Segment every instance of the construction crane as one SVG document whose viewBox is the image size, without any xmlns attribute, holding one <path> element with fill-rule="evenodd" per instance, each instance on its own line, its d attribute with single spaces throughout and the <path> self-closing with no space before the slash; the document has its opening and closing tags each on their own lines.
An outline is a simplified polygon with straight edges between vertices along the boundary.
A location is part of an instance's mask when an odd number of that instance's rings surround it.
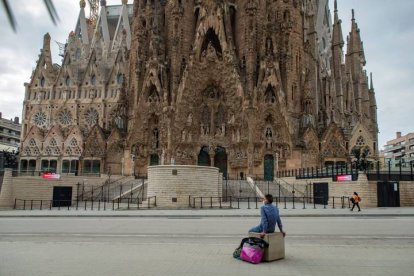
<svg viewBox="0 0 414 276">
<path fill-rule="evenodd" d="M 91 25 L 95 25 L 97 21 L 98 17 L 99 9 L 99 0 L 88 0 L 88 3 L 90 7 L 90 12 L 89 21 Z"/>
</svg>

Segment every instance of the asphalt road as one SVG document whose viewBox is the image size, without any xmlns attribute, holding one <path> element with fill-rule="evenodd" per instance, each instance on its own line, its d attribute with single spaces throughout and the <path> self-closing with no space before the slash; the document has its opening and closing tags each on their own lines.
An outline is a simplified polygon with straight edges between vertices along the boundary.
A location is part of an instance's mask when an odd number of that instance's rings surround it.
<svg viewBox="0 0 414 276">
<path fill-rule="evenodd" d="M 248 229 L 259 221 L 255 218 L 112 218 L 0 218 L 0 276 L 19 275 L 191 275 L 359 275 L 414 275 L 414 217 L 368 217 L 360 216 L 339 218 L 297 218 L 291 217 L 282 219 L 287 232 L 286 243 L 286 259 L 274 262 L 252 265 L 232 258 L 232 252 Z"/>
</svg>

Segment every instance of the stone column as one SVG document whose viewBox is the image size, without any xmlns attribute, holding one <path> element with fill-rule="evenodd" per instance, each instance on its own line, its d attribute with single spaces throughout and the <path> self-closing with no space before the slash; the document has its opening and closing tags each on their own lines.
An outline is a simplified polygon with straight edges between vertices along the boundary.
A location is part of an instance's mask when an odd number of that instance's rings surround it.
<svg viewBox="0 0 414 276">
<path fill-rule="evenodd" d="M 13 193 L 12 178 L 12 169 L 8 168 L 4 168 L 4 175 L 3 182 L 0 193 L 0 207 L 13 207 L 14 203 Z"/>
</svg>

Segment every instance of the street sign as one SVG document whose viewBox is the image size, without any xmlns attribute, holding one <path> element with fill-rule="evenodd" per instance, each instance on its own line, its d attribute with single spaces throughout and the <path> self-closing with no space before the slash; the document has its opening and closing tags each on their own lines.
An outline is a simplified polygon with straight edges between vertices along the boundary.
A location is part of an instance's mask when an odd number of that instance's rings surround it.
<svg viewBox="0 0 414 276">
<path fill-rule="evenodd" d="M 53 173 L 49 172 L 46 172 L 42 174 L 42 178 L 47 179 L 55 179 L 59 180 L 60 178 L 60 174 Z"/>
<path fill-rule="evenodd" d="M 338 182 L 352 181 L 352 175 L 338 175 L 336 178 Z"/>
</svg>

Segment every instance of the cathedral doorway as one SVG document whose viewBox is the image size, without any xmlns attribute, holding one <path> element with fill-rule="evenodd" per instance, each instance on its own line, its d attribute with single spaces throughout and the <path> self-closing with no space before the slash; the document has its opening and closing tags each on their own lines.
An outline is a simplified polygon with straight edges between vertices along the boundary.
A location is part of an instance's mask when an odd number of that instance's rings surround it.
<svg viewBox="0 0 414 276">
<path fill-rule="evenodd" d="M 274 156 L 270 154 L 268 154 L 264 156 L 264 180 L 267 181 L 273 181 L 274 177 Z"/>
<path fill-rule="evenodd" d="M 217 147 L 215 151 L 214 164 L 215 167 L 219 168 L 219 170 L 222 174 L 223 172 L 223 176 L 227 179 L 227 154 L 225 148 L 221 147 Z"/>
<path fill-rule="evenodd" d="M 159 165 L 159 156 L 156 154 L 151 154 L 150 159 L 150 166 Z"/>
<path fill-rule="evenodd" d="M 202 147 L 198 156 L 198 160 L 197 164 L 200 166 L 211 166 L 211 161 L 210 157 L 208 153 L 209 150 L 208 147 L 204 146 L 205 147 Z"/>
</svg>

